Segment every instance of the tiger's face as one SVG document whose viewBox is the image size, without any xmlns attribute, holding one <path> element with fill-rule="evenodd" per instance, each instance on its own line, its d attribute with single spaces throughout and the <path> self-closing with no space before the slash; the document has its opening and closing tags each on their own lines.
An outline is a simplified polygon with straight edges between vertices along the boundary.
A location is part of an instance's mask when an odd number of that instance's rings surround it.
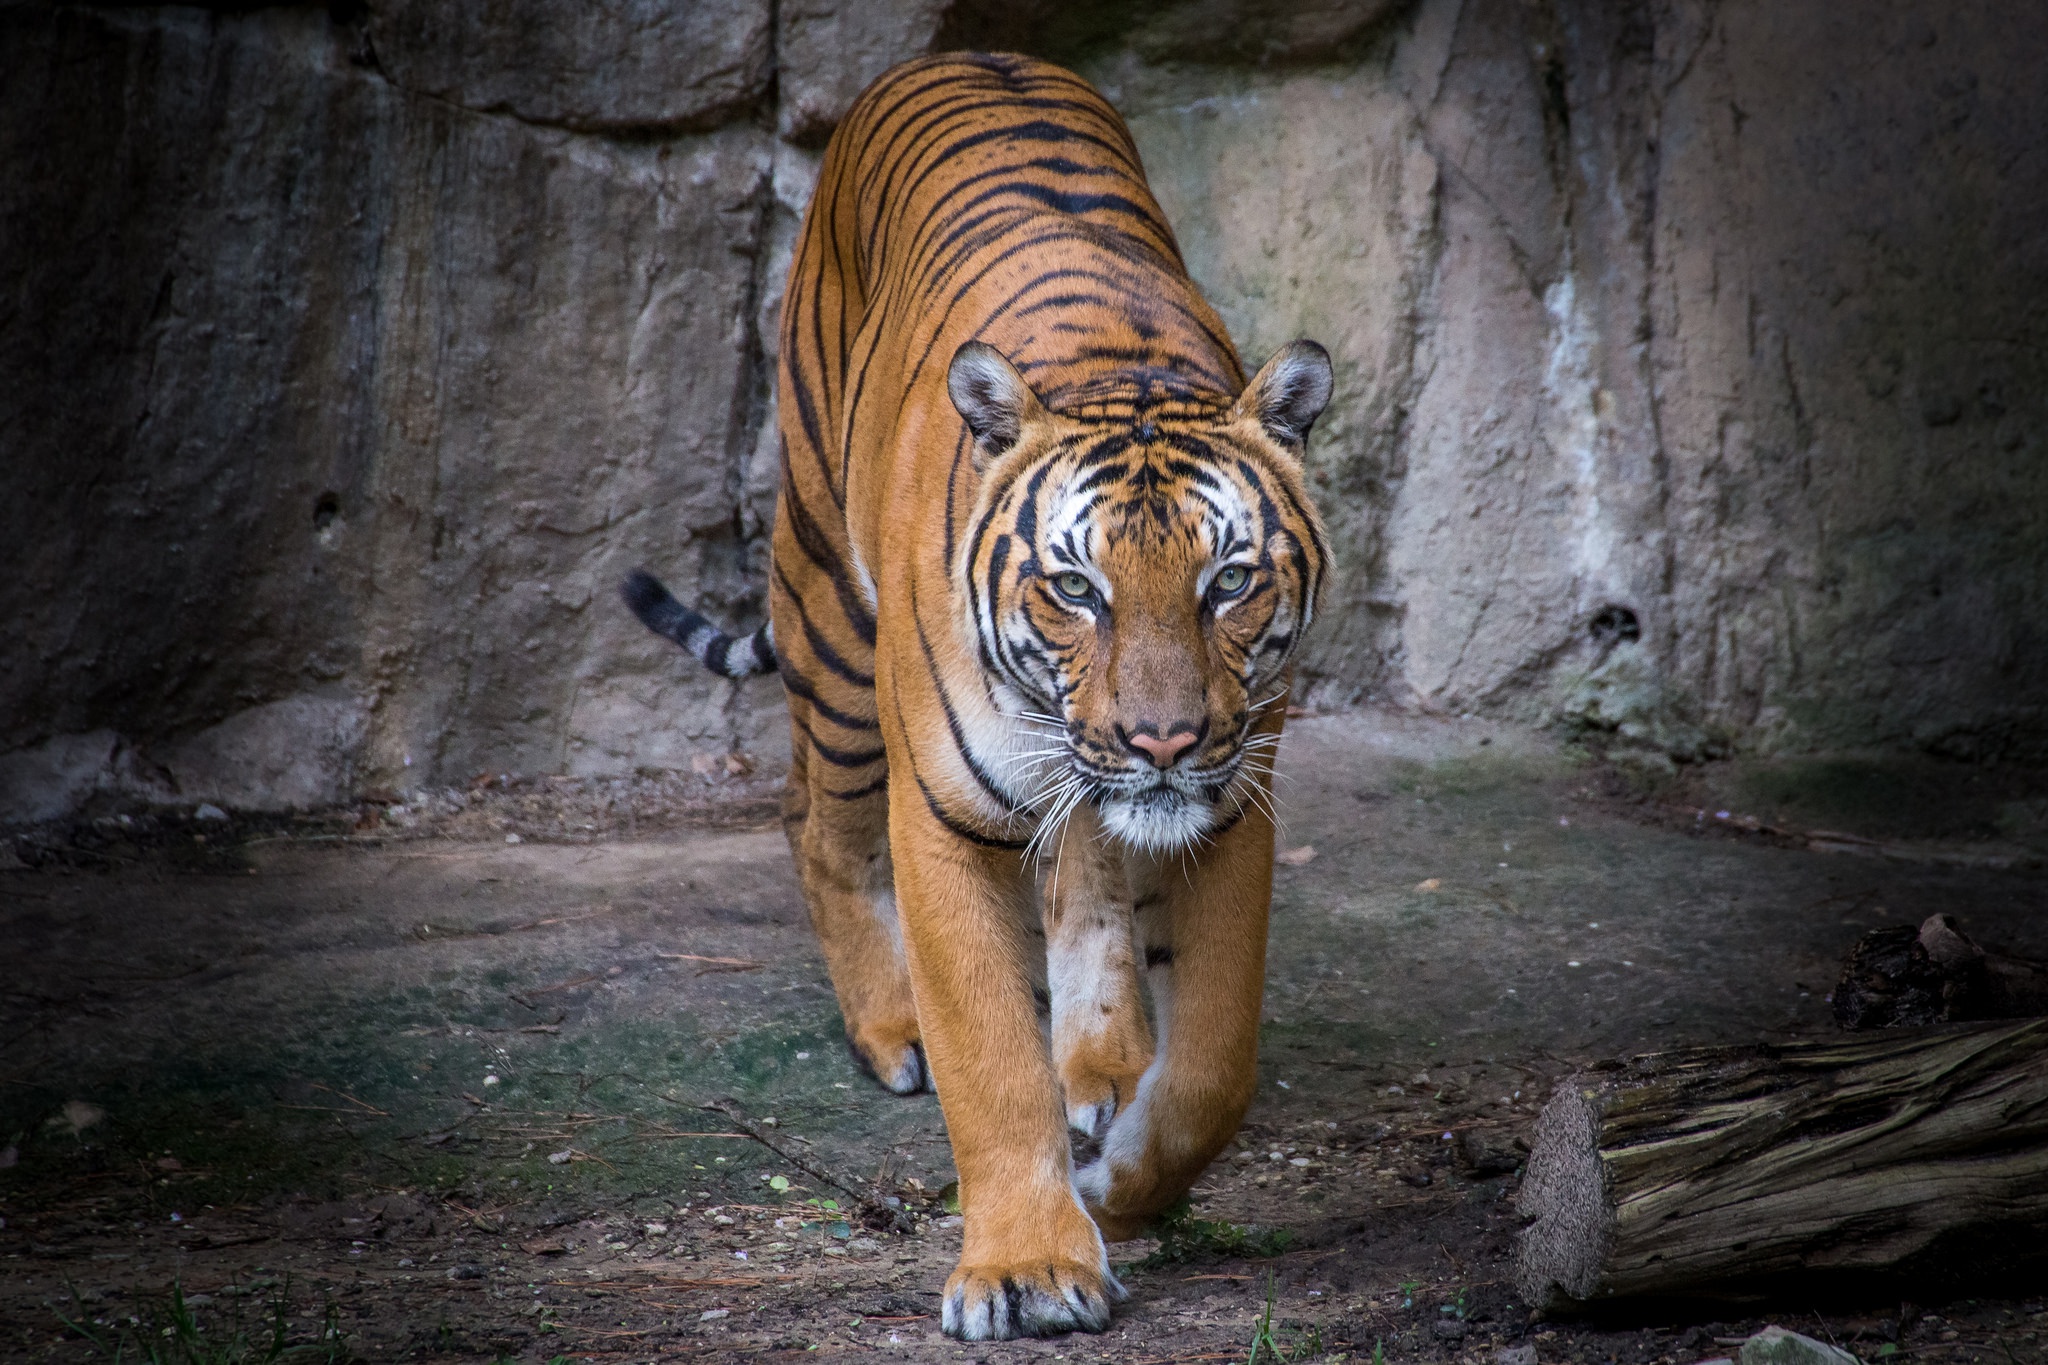
<svg viewBox="0 0 2048 1365">
<path fill-rule="evenodd" d="M 999 703 L 1045 737 L 1026 751 L 1031 766 L 1018 794 L 1051 828 L 1079 803 L 1092 803 L 1108 833 L 1136 849 L 1179 849 L 1223 825 L 1254 795 L 1255 766 L 1278 738 L 1257 733 L 1258 722 L 1280 706 L 1290 660 L 1314 614 L 1327 561 L 1323 531 L 1303 488 L 1300 460 L 1306 433 L 1330 396 L 1329 358 L 1312 343 L 1295 343 L 1271 360 L 1233 405 L 1163 402 L 1084 420 L 1049 413 L 998 352 L 971 344 L 954 360 L 950 387 L 985 462 L 981 492 L 955 569 L 984 670 L 997 680 Z"/>
</svg>

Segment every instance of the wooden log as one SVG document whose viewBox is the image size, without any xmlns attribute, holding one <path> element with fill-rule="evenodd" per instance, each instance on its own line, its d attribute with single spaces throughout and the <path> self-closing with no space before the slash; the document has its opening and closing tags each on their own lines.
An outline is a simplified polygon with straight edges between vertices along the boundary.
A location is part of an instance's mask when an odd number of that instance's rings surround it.
<svg viewBox="0 0 2048 1365">
<path fill-rule="evenodd" d="M 1556 1310 L 1634 1296 L 1741 1296 L 1765 1286 L 1782 1292 L 1787 1274 L 1827 1275 L 1907 1269 L 1952 1251 L 2030 1254 L 2048 1246 L 2048 1019 L 1889 1033 L 1878 1038 L 1674 1051 L 1582 1073 L 1560 1086 L 1539 1117 L 1518 1207 L 1528 1224 L 1520 1236 L 1514 1279 L 1522 1297 L 1534 1307 Z"/>
<path fill-rule="evenodd" d="M 2048 1015 L 2048 965 L 1986 951 L 1968 937 L 1952 915 L 1932 915 L 1916 929 L 1906 925 L 1876 930 L 1865 935 L 1851 948 L 1832 996 L 1837 1023 L 1851 1030 Z"/>
</svg>

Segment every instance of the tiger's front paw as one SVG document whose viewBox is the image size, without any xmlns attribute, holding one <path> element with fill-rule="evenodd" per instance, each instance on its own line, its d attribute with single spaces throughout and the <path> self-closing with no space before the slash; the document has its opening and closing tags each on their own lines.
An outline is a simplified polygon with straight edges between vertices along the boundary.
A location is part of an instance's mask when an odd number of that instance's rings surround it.
<svg viewBox="0 0 2048 1365">
<path fill-rule="evenodd" d="M 959 1266 L 948 1281 L 942 1312 L 942 1328 L 947 1335 L 966 1340 L 1000 1340 L 1026 1336 L 1048 1337 L 1074 1331 L 1102 1332 L 1110 1325 L 1112 1304 L 1124 1300 L 1127 1293 L 1106 1267 L 1067 1260 L 1036 1260 L 1006 1265 Z"/>
<path fill-rule="evenodd" d="M 1135 1067 L 1091 1064 L 1095 1059 L 1069 1058 L 1060 1066 L 1066 1116 L 1071 1128 L 1089 1137 L 1100 1138 L 1106 1134 L 1117 1114 L 1133 1102 L 1148 1059 L 1139 1062 Z"/>
</svg>

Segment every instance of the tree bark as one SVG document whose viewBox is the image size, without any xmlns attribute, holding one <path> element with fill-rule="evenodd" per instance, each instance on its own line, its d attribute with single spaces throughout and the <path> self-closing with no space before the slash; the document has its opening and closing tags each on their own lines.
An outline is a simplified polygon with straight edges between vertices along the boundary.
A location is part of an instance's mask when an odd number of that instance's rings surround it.
<svg viewBox="0 0 2048 1365">
<path fill-rule="evenodd" d="M 1787 1274 L 1892 1271 L 1955 1251 L 2012 1252 L 2048 1246 L 2048 1019 L 1889 1034 L 1881 1038 L 1677 1051 L 1579 1074 L 1560 1087 L 1539 1118 L 1518 1206 L 1526 1220 L 1516 1264 L 1516 1287 L 1531 1306 L 1553 1310 L 1627 1297 L 1741 1295 Z"/>
</svg>

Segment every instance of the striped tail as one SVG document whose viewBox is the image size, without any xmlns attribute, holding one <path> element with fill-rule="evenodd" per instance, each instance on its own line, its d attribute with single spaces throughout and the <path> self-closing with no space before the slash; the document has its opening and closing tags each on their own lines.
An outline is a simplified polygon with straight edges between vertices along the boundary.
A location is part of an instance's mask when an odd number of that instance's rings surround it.
<svg viewBox="0 0 2048 1365">
<path fill-rule="evenodd" d="M 621 596 L 641 622 L 656 633 L 671 639 L 713 672 L 733 680 L 776 672 L 772 621 L 745 635 L 733 638 L 704 617 L 677 601 L 660 582 L 644 571 L 635 570 L 621 585 Z"/>
</svg>

